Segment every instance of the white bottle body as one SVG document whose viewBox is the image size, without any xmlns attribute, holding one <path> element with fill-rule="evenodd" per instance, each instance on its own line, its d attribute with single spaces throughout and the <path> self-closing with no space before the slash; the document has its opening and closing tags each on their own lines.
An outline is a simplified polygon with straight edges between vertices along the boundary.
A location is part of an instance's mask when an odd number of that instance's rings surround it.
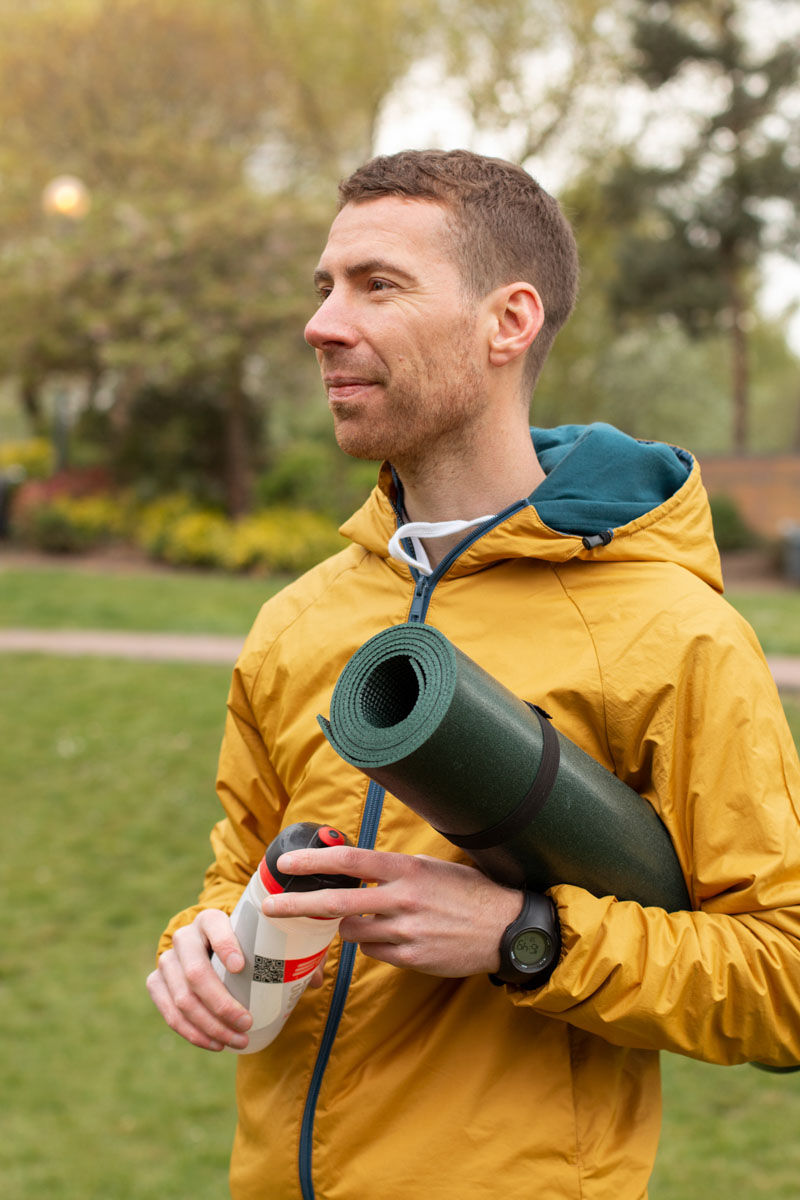
<svg viewBox="0 0 800 1200">
<path fill-rule="evenodd" d="M 247 1048 L 233 1052 L 247 1054 L 262 1050 L 278 1035 L 309 982 L 315 968 L 322 960 L 339 926 L 340 918 L 320 919 L 304 917 L 269 918 L 261 910 L 262 901 L 269 893 L 260 873 L 266 869 L 263 859 L 261 866 L 252 876 L 231 917 L 232 927 L 245 959 L 245 965 L 240 973 L 229 973 L 216 954 L 212 956 L 212 965 L 229 992 L 250 1011 L 253 1018 Z"/>
</svg>

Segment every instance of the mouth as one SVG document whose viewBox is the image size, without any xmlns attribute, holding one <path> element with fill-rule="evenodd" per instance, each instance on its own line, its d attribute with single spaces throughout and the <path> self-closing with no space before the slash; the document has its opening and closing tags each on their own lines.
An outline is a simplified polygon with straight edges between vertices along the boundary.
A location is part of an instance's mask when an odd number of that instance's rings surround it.
<svg viewBox="0 0 800 1200">
<path fill-rule="evenodd" d="M 323 377 L 323 381 L 328 393 L 330 402 L 345 401 L 354 397 L 371 388 L 378 386 L 378 381 L 347 376 L 332 375 Z"/>
</svg>

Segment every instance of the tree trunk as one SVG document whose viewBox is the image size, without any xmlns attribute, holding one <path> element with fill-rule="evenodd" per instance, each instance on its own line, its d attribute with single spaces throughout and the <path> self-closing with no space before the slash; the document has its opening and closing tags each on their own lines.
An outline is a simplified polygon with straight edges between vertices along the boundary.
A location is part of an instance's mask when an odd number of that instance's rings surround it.
<svg viewBox="0 0 800 1200">
<path fill-rule="evenodd" d="M 47 436 L 47 426 L 41 403 L 41 379 L 27 374 L 22 376 L 19 386 L 19 396 L 22 408 L 33 435 L 39 437 Z"/>
<path fill-rule="evenodd" d="M 742 454 L 748 450 L 750 433 L 749 424 L 749 351 L 746 328 L 747 313 L 739 282 L 739 273 L 735 263 L 727 263 L 724 270 L 729 298 L 732 400 L 732 433 L 733 449 L 735 453 Z"/>
<path fill-rule="evenodd" d="M 241 383 L 241 363 L 237 361 L 232 365 L 228 376 L 225 399 L 225 477 L 227 510 L 231 517 L 241 516 L 250 510 L 251 492 L 251 462 L 248 423 L 248 402 Z"/>
</svg>

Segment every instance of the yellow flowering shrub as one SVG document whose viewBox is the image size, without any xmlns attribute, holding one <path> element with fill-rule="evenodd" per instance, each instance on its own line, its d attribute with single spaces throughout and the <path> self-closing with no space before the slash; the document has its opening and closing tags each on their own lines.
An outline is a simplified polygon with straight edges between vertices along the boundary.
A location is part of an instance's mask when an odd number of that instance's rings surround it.
<svg viewBox="0 0 800 1200">
<path fill-rule="evenodd" d="M 11 468 L 20 468 L 26 478 L 46 478 L 52 473 L 54 465 L 54 452 L 52 442 L 46 438 L 31 438 L 23 440 L 0 443 L 0 470 Z"/>
<path fill-rule="evenodd" d="M 191 497 L 184 493 L 173 493 L 161 497 L 141 507 L 138 512 L 134 532 L 134 538 L 137 544 L 150 555 L 157 558 L 161 557 L 172 526 L 180 519 L 193 511 L 193 503 Z"/>
<path fill-rule="evenodd" d="M 125 536 L 129 530 L 126 509 L 116 498 L 105 495 L 91 495 L 83 497 L 60 497 L 28 509 L 20 518 L 15 532 L 27 542 L 46 552 L 67 553 L 78 553 L 90 550 L 102 544 Z"/>
<path fill-rule="evenodd" d="M 296 573 L 307 569 L 334 553 L 342 549 L 344 544 L 334 522 L 321 514 L 306 510 L 280 509 L 267 509 L 240 520 L 233 527 L 226 554 L 226 565 L 236 570 Z"/>
<path fill-rule="evenodd" d="M 174 565 L 216 566 L 223 565 L 231 534 L 231 523 L 217 513 L 199 510 L 185 513 L 172 522 L 165 531 L 159 557 Z"/>
</svg>

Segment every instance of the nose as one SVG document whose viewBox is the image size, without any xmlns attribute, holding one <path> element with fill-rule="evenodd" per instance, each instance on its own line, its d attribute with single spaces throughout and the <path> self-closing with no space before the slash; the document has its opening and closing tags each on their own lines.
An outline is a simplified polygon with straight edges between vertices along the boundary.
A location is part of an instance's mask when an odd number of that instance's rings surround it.
<svg viewBox="0 0 800 1200">
<path fill-rule="evenodd" d="M 331 291 L 308 322 L 303 333 L 307 343 L 318 351 L 334 345 L 354 346 L 360 337 L 347 310 L 347 301 L 336 291 Z"/>
</svg>

